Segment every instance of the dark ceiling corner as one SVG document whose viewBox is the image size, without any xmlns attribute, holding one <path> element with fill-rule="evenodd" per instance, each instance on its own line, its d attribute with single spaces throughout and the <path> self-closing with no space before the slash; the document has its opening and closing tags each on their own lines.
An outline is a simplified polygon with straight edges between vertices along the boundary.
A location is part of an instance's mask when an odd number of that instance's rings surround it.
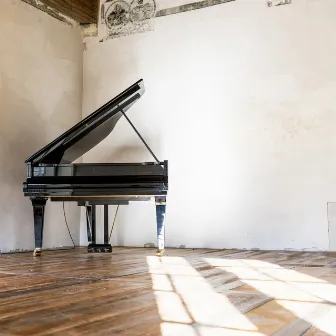
<svg viewBox="0 0 336 336">
<path fill-rule="evenodd" d="M 41 0 L 44 4 L 52 8 L 62 14 L 67 16 L 80 24 L 97 24 L 98 20 L 98 16 L 99 0 Z"/>
</svg>

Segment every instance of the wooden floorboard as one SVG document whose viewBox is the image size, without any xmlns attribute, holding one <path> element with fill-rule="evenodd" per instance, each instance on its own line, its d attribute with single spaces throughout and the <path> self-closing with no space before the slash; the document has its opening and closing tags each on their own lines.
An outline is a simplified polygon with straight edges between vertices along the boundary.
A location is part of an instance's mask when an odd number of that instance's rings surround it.
<svg viewBox="0 0 336 336">
<path fill-rule="evenodd" d="M 116 335 L 182 336 L 233 335 L 261 336 L 265 335 L 286 336 L 301 336 L 336 335 L 336 253 L 312 252 L 225 250 L 195 249 L 168 249 L 164 257 L 155 257 L 155 248 L 114 248 L 113 254 L 88 254 L 84 248 L 70 250 L 44 251 L 41 258 L 33 258 L 31 253 L 0 255 L 0 336 L 15 335 Z"/>
</svg>

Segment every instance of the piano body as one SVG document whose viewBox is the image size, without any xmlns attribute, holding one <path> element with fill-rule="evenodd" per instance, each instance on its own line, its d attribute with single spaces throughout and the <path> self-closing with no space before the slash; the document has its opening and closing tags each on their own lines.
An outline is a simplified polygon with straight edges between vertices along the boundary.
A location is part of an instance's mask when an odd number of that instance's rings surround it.
<svg viewBox="0 0 336 336">
<path fill-rule="evenodd" d="M 34 256 L 40 256 L 42 251 L 45 206 L 48 200 L 55 202 L 77 202 L 79 206 L 85 207 L 86 211 L 88 239 L 88 252 L 112 252 L 112 247 L 109 242 L 108 231 L 108 205 L 126 205 L 133 201 L 144 201 L 155 200 L 158 243 L 157 255 L 161 256 L 164 252 L 164 223 L 166 208 L 166 198 L 168 190 L 168 161 L 159 161 L 127 116 L 126 111 L 141 98 L 145 90 L 142 78 L 120 94 L 67 131 L 26 160 L 27 170 L 27 178 L 23 185 L 24 196 L 29 197 L 33 207 L 35 243 Z M 121 117 L 125 117 L 155 159 L 153 162 L 124 163 L 72 163 L 94 147 L 110 134 Z M 99 204 L 104 206 L 104 244 L 96 244 L 96 208 Z"/>
</svg>

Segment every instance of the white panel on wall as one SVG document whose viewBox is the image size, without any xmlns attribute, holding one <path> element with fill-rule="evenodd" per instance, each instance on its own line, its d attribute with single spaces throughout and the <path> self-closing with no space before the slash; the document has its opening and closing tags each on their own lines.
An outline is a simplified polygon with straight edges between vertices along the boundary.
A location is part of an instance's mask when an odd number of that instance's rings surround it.
<svg viewBox="0 0 336 336">
<path fill-rule="evenodd" d="M 335 251 L 336 251 L 336 203 L 334 202 L 332 203 L 327 203 L 327 208 L 328 226 L 329 242 L 329 246 L 330 250 Z"/>
</svg>

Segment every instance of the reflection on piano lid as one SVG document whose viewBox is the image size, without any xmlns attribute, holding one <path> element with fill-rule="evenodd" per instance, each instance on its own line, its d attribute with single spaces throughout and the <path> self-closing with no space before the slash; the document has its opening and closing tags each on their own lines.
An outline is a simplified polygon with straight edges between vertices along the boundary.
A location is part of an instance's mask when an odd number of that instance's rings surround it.
<svg viewBox="0 0 336 336">
<path fill-rule="evenodd" d="M 126 205 L 131 201 L 147 201 L 153 197 L 156 201 L 158 237 L 158 247 L 161 252 L 164 246 L 164 231 L 163 222 L 165 215 L 166 196 L 168 191 L 168 160 L 160 162 L 126 114 L 127 110 L 144 95 L 144 83 L 141 79 L 67 131 L 38 151 L 26 160 L 27 170 L 27 178 L 23 185 L 24 195 L 32 200 L 34 215 L 35 241 L 35 255 L 39 255 L 42 245 L 44 210 L 47 199 L 58 202 L 73 201 L 77 202 L 79 206 L 85 206 L 87 211 L 91 215 L 87 217 L 88 231 L 88 240 L 92 242 L 89 251 L 95 251 L 94 218 L 96 204 L 106 207 L 110 204 Z M 119 163 L 72 163 L 98 144 L 110 134 L 123 115 L 154 158 L 155 162 Z M 108 220 L 104 220 L 104 245 L 108 246 L 106 234 L 106 227 Z M 108 210 L 103 212 L 108 216 Z M 105 249 L 110 251 L 109 247 Z"/>
<path fill-rule="evenodd" d="M 98 144 L 109 135 L 122 115 L 143 95 L 145 90 L 143 80 L 140 80 L 126 90 L 100 108 L 67 131 L 26 160 L 26 162 L 33 165 L 43 163 L 48 164 L 71 163 L 80 157 Z"/>
</svg>

